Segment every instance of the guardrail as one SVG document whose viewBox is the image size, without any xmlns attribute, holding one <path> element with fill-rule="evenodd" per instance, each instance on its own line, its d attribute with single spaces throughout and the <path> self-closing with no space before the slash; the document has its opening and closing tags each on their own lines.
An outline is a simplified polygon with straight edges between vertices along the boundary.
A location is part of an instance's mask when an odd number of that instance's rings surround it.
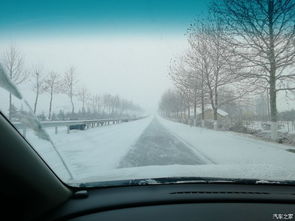
<svg viewBox="0 0 295 221">
<path fill-rule="evenodd" d="M 103 119 L 83 120 L 79 120 L 59 121 L 42 121 L 40 122 L 43 128 L 47 128 L 54 127 L 55 129 L 55 134 L 59 133 L 58 132 L 58 127 L 67 127 L 67 133 L 69 134 L 71 129 L 78 129 L 82 130 L 96 127 L 108 125 L 113 124 L 120 124 L 118 123 L 133 121 L 145 118 L 146 116 L 143 117 L 129 118 L 107 119 Z M 20 122 L 13 122 L 13 124 L 18 130 L 22 130 L 22 133 L 24 137 L 26 136 L 26 132 L 29 127 L 24 124 Z"/>
</svg>

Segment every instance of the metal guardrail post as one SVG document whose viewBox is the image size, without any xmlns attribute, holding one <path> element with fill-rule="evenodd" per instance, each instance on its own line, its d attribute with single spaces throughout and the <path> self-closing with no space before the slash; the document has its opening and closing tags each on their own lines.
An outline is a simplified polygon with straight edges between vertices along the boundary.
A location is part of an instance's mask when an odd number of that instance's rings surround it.
<svg viewBox="0 0 295 221">
<path fill-rule="evenodd" d="M 142 119 L 145 117 L 141 117 L 139 118 L 131 118 L 111 119 L 103 119 L 85 120 L 81 120 L 61 121 L 46 121 L 40 122 L 43 127 L 43 128 L 47 128 L 54 127 L 55 129 L 55 134 L 59 133 L 58 132 L 58 127 L 66 127 L 67 129 L 67 134 L 71 133 L 70 132 L 70 126 L 82 124 L 85 125 L 85 129 L 87 129 L 95 127 L 104 126 L 112 124 L 116 124 L 124 122 L 132 121 L 140 119 Z M 28 127 L 24 124 L 20 122 L 13 122 L 14 126 L 19 130 L 22 131 L 23 136 L 26 137 L 26 132 L 29 127 Z"/>
</svg>

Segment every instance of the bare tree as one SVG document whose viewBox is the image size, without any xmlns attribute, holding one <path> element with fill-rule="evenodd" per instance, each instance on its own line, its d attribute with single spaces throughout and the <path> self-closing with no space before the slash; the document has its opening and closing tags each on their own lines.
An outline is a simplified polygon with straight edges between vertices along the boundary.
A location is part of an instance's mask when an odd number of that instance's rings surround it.
<svg viewBox="0 0 295 221">
<path fill-rule="evenodd" d="M 123 116 L 126 110 L 128 110 L 128 104 L 129 104 L 127 100 L 125 99 L 121 99 L 120 102 L 120 112 L 119 116 Z"/>
<path fill-rule="evenodd" d="M 59 93 L 61 90 L 61 81 L 58 74 L 54 72 L 50 72 L 44 81 L 44 83 L 42 87 L 42 90 L 48 93 L 49 93 L 50 97 L 49 105 L 48 118 L 50 120 L 51 120 L 52 112 L 53 98 L 54 94 Z"/>
<path fill-rule="evenodd" d="M 15 46 L 11 45 L 8 49 L 6 49 L 3 55 L 3 66 L 6 70 L 11 81 L 16 85 L 18 85 L 22 83 L 28 78 L 28 74 L 24 70 L 24 64 L 23 57 L 21 53 Z M 9 111 L 8 118 L 11 119 L 12 115 L 12 95 L 13 94 L 9 93 Z"/>
<path fill-rule="evenodd" d="M 115 96 L 113 96 L 112 99 L 112 115 L 117 115 L 120 107 L 120 102 L 121 98 L 117 95 Z"/>
<path fill-rule="evenodd" d="M 170 70 L 169 75 L 173 81 L 175 86 L 179 92 L 182 97 L 184 102 L 185 108 L 187 111 L 187 115 L 188 121 L 191 117 L 191 105 L 193 104 L 195 109 L 196 99 L 196 94 L 197 92 L 195 87 L 194 86 L 194 80 L 192 79 L 192 75 L 191 70 L 189 70 L 187 65 L 186 65 L 184 61 L 184 57 L 182 57 L 178 60 L 174 60 L 170 65 Z M 195 115 L 194 118 L 196 117 Z"/>
<path fill-rule="evenodd" d="M 103 101 L 104 111 L 106 111 L 108 115 L 110 115 L 112 110 L 112 105 L 111 101 L 112 99 L 112 95 L 110 94 L 104 94 L 103 97 Z"/>
<path fill-rule="evenodd" d="M 86 88 L 84 88 L 84 87 L 80 89 L 78 93 L 78 99 L 81 101 L 82 105 L 82 111 L 84 114 L 86 110 L 85 109 L 85 105 L 87 102 L 88 97 L 89 99 L 89 94 Z"/>
<path fill-rule="evenodd" d="M 44 83 L 42 75 L 41 68 L 39 67 L 35 67 L 32 74 L 32 79 L 34 80 L 33 85 L 33 89 L 35 93 L 34 109 L 33 110 L 36 115 L 38 101 L 39 97 L 39 95 L 43 92 L 42 87 Z"/>
<path fill-rule="evenodd" d="M 64 84 L 63 91 L 69 98 L 71 103 L 72 109 L 72 114 L 74 113 L 75 109 L 73 99 L 76 94 L 75 91 L 75 87 L 77 83 L 77 81 L 75 73 L 75 69 L 72 65 L 67 72 L 65 72 L 63 82 Z"/>
<path fill-rule="evenodd" d="M 226 30 L 220 20 L 212 16 L 207 19 L 206 23 L 199 22 L 191 26 L 189 34 L 189 41 L 193 55 L 190 60 L 195 60 L 195 63 L 191 62 L 192 66 L 198 71 L 202 84 L 204 84 L 207 91 L 211 107 L 213 111 L 214 128 L 218 129 L 218 108 L 224 104 L 220 103 L 219 94 L 220 90 L 229 87 L 236 90 L 233 99 L 238 99 L 250 92 L 250 87 L 244 87 L 244 77 L 238 74 L 239 72 L 240 63 L 236 60 L 228 43 L 222 39 L 227 39 Z"/>
<path fill-rule="evenodd" d="M 248 62 L 244 62 L 245 74 L 248 78 L 259 79 L 263 82 L 263 86 L 269 90 L 271 123 L 272 139 L 277 140 L 277 93 L 281 91 L 290 91 L 295 89 L 294 83 L 295 77 L 294 71 L 295 51 L 294 39 L 295 29 L 295 4 L 294 0 L 257 0 L 253 1 L 245 0 L 224 0 L 220 1 L 216 1 L 213 6 L 213 11 L 218 14 L 228 28 L 228 33 L 231 37 L 229 42 L 234 49 L 236 55 Z"/>
<path fill-rule="evenodd" d="M 183 109 L 183 104 L 181 95 L 179 92 L 179 91 L 168 89 L 162 96 L 159 105 L 159 110 L 162 115 L 166 117 L 179 119 L 181 113 Z"/>
<path fill-rule="evenodd" d="M 96 112 L 99 114 L 101 111 L 101 97 L 97 94 L 96 94 L 95 98 L 94 101 L 95 99 L 96 108 Z"/>
<path fill-rule="evenodd" d="M 208 91 L 207 87 L 205 83 L 205 77 L 209 72 L 210 74 L 211 70 L 210 59 L 206 53 L 207 49 L 207 45 L 202 41 L 202 38 L 198 38 L 196 30 L 190 29 L 189 28 L 188 40 L 190 48 L 186 55 L 186 62 L 192 69 L 192 75 L 194 87 L 197 92 L 197 97 L 198 95 L 200 99 L 201 111 L 201 124 L 203 128 L 205 125 L 205 106 L 208 102 Z"/>
<path fill-rule="evenodd" d="M 96 94 L 92 96 L 91 101 L 93 113 L 99 113 L 100 109 L 100 96 Z"/>
</svg>

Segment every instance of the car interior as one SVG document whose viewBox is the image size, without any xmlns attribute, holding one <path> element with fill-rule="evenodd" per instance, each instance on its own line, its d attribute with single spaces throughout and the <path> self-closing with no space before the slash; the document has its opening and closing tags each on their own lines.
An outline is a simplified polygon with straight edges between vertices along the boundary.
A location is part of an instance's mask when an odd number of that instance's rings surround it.
<svg viewBox="0 0 295 221">
<path fill-rule="evenodd" d="M 1 2 L 0 25 L 0 191 L 0 220 L 37 221 L 212 221 L 295 220 L 295 0 L 183 0 L 179 1 L 137 0 L 78 0 L 66 1 L 10 0 Z"/>
<path fill-rule="evenodd" d="M 209 183 L 200 182 L 151 184 L 145 183 L 138 185 L 107 186 L 90 188 L 78 187 L 71 187 L 62 182 L 38 155 L 2 113 L 0 119 L 0 137 L 1 191 L 1 220 L 81 220 L 85 221 L 96 220 L 259 220 L 292 219 L 295 207 L 295 188 L 291 185 L 277 185 L 273 183 L 252 183 L 242 184 L 220 181 Z"/>
</svg>

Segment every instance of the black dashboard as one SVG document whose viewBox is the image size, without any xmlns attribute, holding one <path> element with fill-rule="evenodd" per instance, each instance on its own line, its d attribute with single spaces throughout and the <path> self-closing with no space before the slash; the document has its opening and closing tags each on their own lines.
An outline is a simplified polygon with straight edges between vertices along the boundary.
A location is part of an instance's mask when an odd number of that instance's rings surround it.
<svg viewBox="0 0 295 221">
<path fill-rule="evenodd" d="M 83 190 L 77 191 L 73 198 L 47 216 L 48 220 L 94 221 L 95 220 L 126 220 L 130 221 L 135 220 L 147 221 L 166 220 L 187 220 L 191 221 L 200 220 L 290 220 L 295 219 L 295 194 L 295 188 L 291 186 L 272 185 L 258 184 L 254 185 L 232 184 L 172 184 L 168 185 L 154 185 L 134 186 L 112 187 Z"/>
</svg>

